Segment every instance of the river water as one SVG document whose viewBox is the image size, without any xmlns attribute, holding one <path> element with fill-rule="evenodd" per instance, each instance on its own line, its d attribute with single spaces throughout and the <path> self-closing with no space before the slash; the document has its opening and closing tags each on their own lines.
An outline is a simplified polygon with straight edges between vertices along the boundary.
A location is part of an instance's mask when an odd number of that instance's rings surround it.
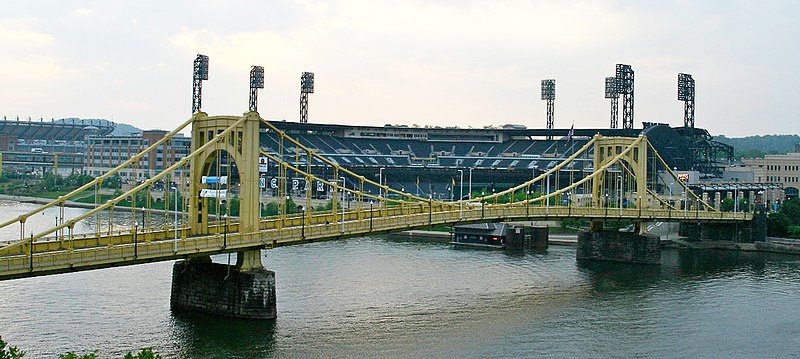
<svg viewBox="0 0 800 359">
<path fill-rule="evenodd" d="M 0 335 L 12 344 L 27 350 L 29 358 L 56 358 L 60 352 L 99 350 L 100 357 L 118 357 L 129 351 L 151 346 L 166 358 L 374 357 L 513 358 L 521 357 L 584 358 L 609 357 L 707 358 L 754 357 L 800 357 L 800 260 L 795 256 L 717 251 L 703 252 L 664 250 L 661 266 L 576 262 L 574 247 L 552 246 L 547 251 L 518 254 L 505 252 L 455 249 L 446 244 L 422 243 L 365 237 L 340 241 L 308 244 L 263 251 L 265 265 L 276 273 L 279 318 L 274 321 L 246 321 L 194 315 L 174 315 L 168 310 L 172 262 L 158 263 L 0 282 Z M 227 256 L 217 256 L 214 261 L 227 261 Z"/>
</svg>

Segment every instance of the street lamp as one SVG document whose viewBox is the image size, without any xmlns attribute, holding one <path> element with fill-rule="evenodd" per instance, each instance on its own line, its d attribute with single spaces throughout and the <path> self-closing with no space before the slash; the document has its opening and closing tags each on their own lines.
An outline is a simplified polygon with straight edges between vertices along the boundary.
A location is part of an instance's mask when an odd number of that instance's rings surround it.
<svg viewBox="0 0 800 359">
<path fill-rule="evenodd" d="M 385 168 L 386 167 L 381 167 L 379 170 L 379 197 L 383 198 L 383 193 L 382 188 L 383 184 L 382 177 L 382 173 Z"/>
<path fill-rule="evenodd" d="M 669 200 L 669 204 L 672 205 L 673 198 L 671 197 L 673 196 L 672 189 L 674 185 L 674 183 L 670 183 L 669 188 L 669 193 L 670 195 Z"/>
<path fill-rule="evenodd" d="M 459 219 L 463 219 L 463 174 L 464 174 L 463 170 L 459 169 L 458 171 L 460 174 L 460 188 L 459 209 Z"/>
<path fill-rule="evenodd" d="M 301 238 L 304 239 L 305 239 L 305 229 L 304 231 L 305 225 L 305 208 L 301 206 L 300 205 L 301 213 Z"/>
<path fill-rule="evenodd" d="M 344 233 L 345 231 L 345 203 L 344 205 L 345 199 L 346 178 L 340 175 L 340 179 L 342 179 L 342 187 L 341 191 L 342 195 L 342 215 L 341 232 Z"/>
<path fill-rule="evenodd" d="M 474 168 L 470 166 L 469 171 L 469 180 L 468 193 L 468 197 L 471 201 L 472 185 L 472 172 Z"/>
<path fill-rule="evenodd" d="M 619 185 L 618 198 L 619 206 L 619 210 L 621 216 L 622 214 L 622 207 L 623 203 L 622 194 L 622 176 L 620 175 L 619 174 L 617 178 Z"/>
<path fill-rule="evenodd" d="M 178 237 L 178 214 L 177 210 L 178 196 L 178 191 L 177 187 L 171 187 L 170 189 L 175 191 L 174 204 L 174 237 L 173 244 L 174 242 L 174 247 L 173 249 L 175 254 L 177 254 L 178 248 L 178 243 L 177 245 Z"/>
<path fill-rule="evenodd" d="M 550 192 L 550 173 L 548 173 L 546 179 L 546 203 L 546 213 L 550 214 L 549 213 L 549 208 L 550 196 L 549 198 Z"/>
<path fill-rule="evenodd" d="M 134 258 L 138 258 L 138 242 L 137 238 L 138 228 L 138 222 L 134 220 L 134 231 L 133 235 L 134 245 Z"/>
<path fill-rule="evenodd" d="M 222 215 L 224 228 L 223 239 L 223 248 L 227 248 L 227 225 L 228 221 L 227 221 L 226 200 L 223 199 L 221 202 L 222 208 Z"/>
</svg>

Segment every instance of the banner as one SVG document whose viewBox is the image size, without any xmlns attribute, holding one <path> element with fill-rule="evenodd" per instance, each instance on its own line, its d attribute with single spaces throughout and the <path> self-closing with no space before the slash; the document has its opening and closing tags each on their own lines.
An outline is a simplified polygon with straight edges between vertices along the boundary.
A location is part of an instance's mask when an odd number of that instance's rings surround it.
<svg viewBox="0 0 800 359">
<path fill-rule="evenodd" d="M 227 190 L 217 190 L 205 189 L 201 189 L 201 191 L 200 196 L 204 198 L 213 198 L 226 199 Z"/>
<path fill-rule="evenodd" d="M 260 173 L 264 173 L 268 172 L 268 158 L 263 156 L 259 157 L 259 171 Z"/>
<path fill-rule="evenodd" d="M 204 184 L 213 184 L 226 185 L 227 183 L 227 176 L 202 176 L 201 181 Z"/>
</svg>

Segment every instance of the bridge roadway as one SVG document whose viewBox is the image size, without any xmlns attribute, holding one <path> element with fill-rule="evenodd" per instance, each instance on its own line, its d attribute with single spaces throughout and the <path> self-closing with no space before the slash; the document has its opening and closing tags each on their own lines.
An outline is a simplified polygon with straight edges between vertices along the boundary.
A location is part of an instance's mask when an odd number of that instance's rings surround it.
<svg viewBox="0 0 800 359">
<path fill-rule="evenodd" d="M 34 242 L 32 252 L 30 243 L 11 244 L 0 250 L 0 280 L 12 279 L 169 260 L 263 248 L 270 248 L 316 241 L 339 239 L 370 234 L 376 234 L 424 227 L 459 223 L 525 220 L 556 220 L 569 219 L 639 221 L 742 222 L 752 220 L 752 215 L 748 213 L 646 209 L 593 208 L 556 206 L 549 207 L 499 204 L 487 204 L 482 206 L 466 207 L 461 212 L 457 207 L 435 208 L 424 202 L 399 207 L 346 210 L 343 223 L 341 212 L 318 214 L 307 216 L 296 215 L 280 219 L 261 219 L 259 232 L 239 233 L 237 223 L 209 225 L 209 234 L 186 236 L 187 228 L 181 228 L 175 252 L 174 229 L 165 227 L 160 230 L 134 234 L 131 229 L 110 233 L 52 237 Z"/>
</svg>

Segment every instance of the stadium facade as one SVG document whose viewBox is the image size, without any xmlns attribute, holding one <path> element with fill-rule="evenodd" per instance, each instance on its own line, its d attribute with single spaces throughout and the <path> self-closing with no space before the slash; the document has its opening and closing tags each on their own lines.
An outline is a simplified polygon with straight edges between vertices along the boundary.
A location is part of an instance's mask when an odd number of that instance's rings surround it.
<svg viewBox="0 0 800 359">
<path fill-rule="evenodd" d="M 713 140 L 706 130 L 686 127 L 672 128 L 665 124 L 643 123 L 642 129 L 530 129 L 520 125 L 480 128 L 385 126 L 361 126 L 269 121 L 277 128 L 300 141 L 304 145 L 361 175 L 411 193 L 443 199 L 458 198 L 463 175 L 463 192 L 467 195 L 470 185 L 473 191 L 498 191 L 546 171 L 562 161 L 596 134 L 607 136 L 637 136 L 645 134 L 669 164 L 677 170 L 698 171 L 703 178 L 718 177 L 732 158 L 733 148 Z M 83 160 L 83 173 L 95 176 L 102 174 L 148 146 L 167 132 L 157 130 L 126 136 L 110 136 L 115 124 L 102 120 L 71 120 L 52 121 L 0 121 L 0 149 L 7 158 L 26 158 L 33 154 L 73 154 L 69 161 Z M 190 138 L 177 138 L 139 163 L 140 172 L 124 174 L 130 179 L 146 179 L 190 152 Z M 288 144 L 283 147 L 283 153 L 279 154 L 281 135 L 262 127 L 261 144 L 263 150 L 290 160 L 301 166 L 306 166 L 304 154 Z M 591 171 L 591 161 L 585 160 L 564 171 L 564 175 Z M 47 171 L 50 163 L 41 156 L 37 161 L 32 158 L 28 171 Z M 295 192 L 299 195 L 309 187 L 298 175 L 290 181 Z M 321 163 L 311 163 L 315 174 L 331 170 Z M 277 177 L 277 170 L 272 165 L 264 175 L 269 179 Z M 377 188 L 364 188 L 373 193 Z M 2 166 L 10 170 L 8 162 Z"/>
</svg>

